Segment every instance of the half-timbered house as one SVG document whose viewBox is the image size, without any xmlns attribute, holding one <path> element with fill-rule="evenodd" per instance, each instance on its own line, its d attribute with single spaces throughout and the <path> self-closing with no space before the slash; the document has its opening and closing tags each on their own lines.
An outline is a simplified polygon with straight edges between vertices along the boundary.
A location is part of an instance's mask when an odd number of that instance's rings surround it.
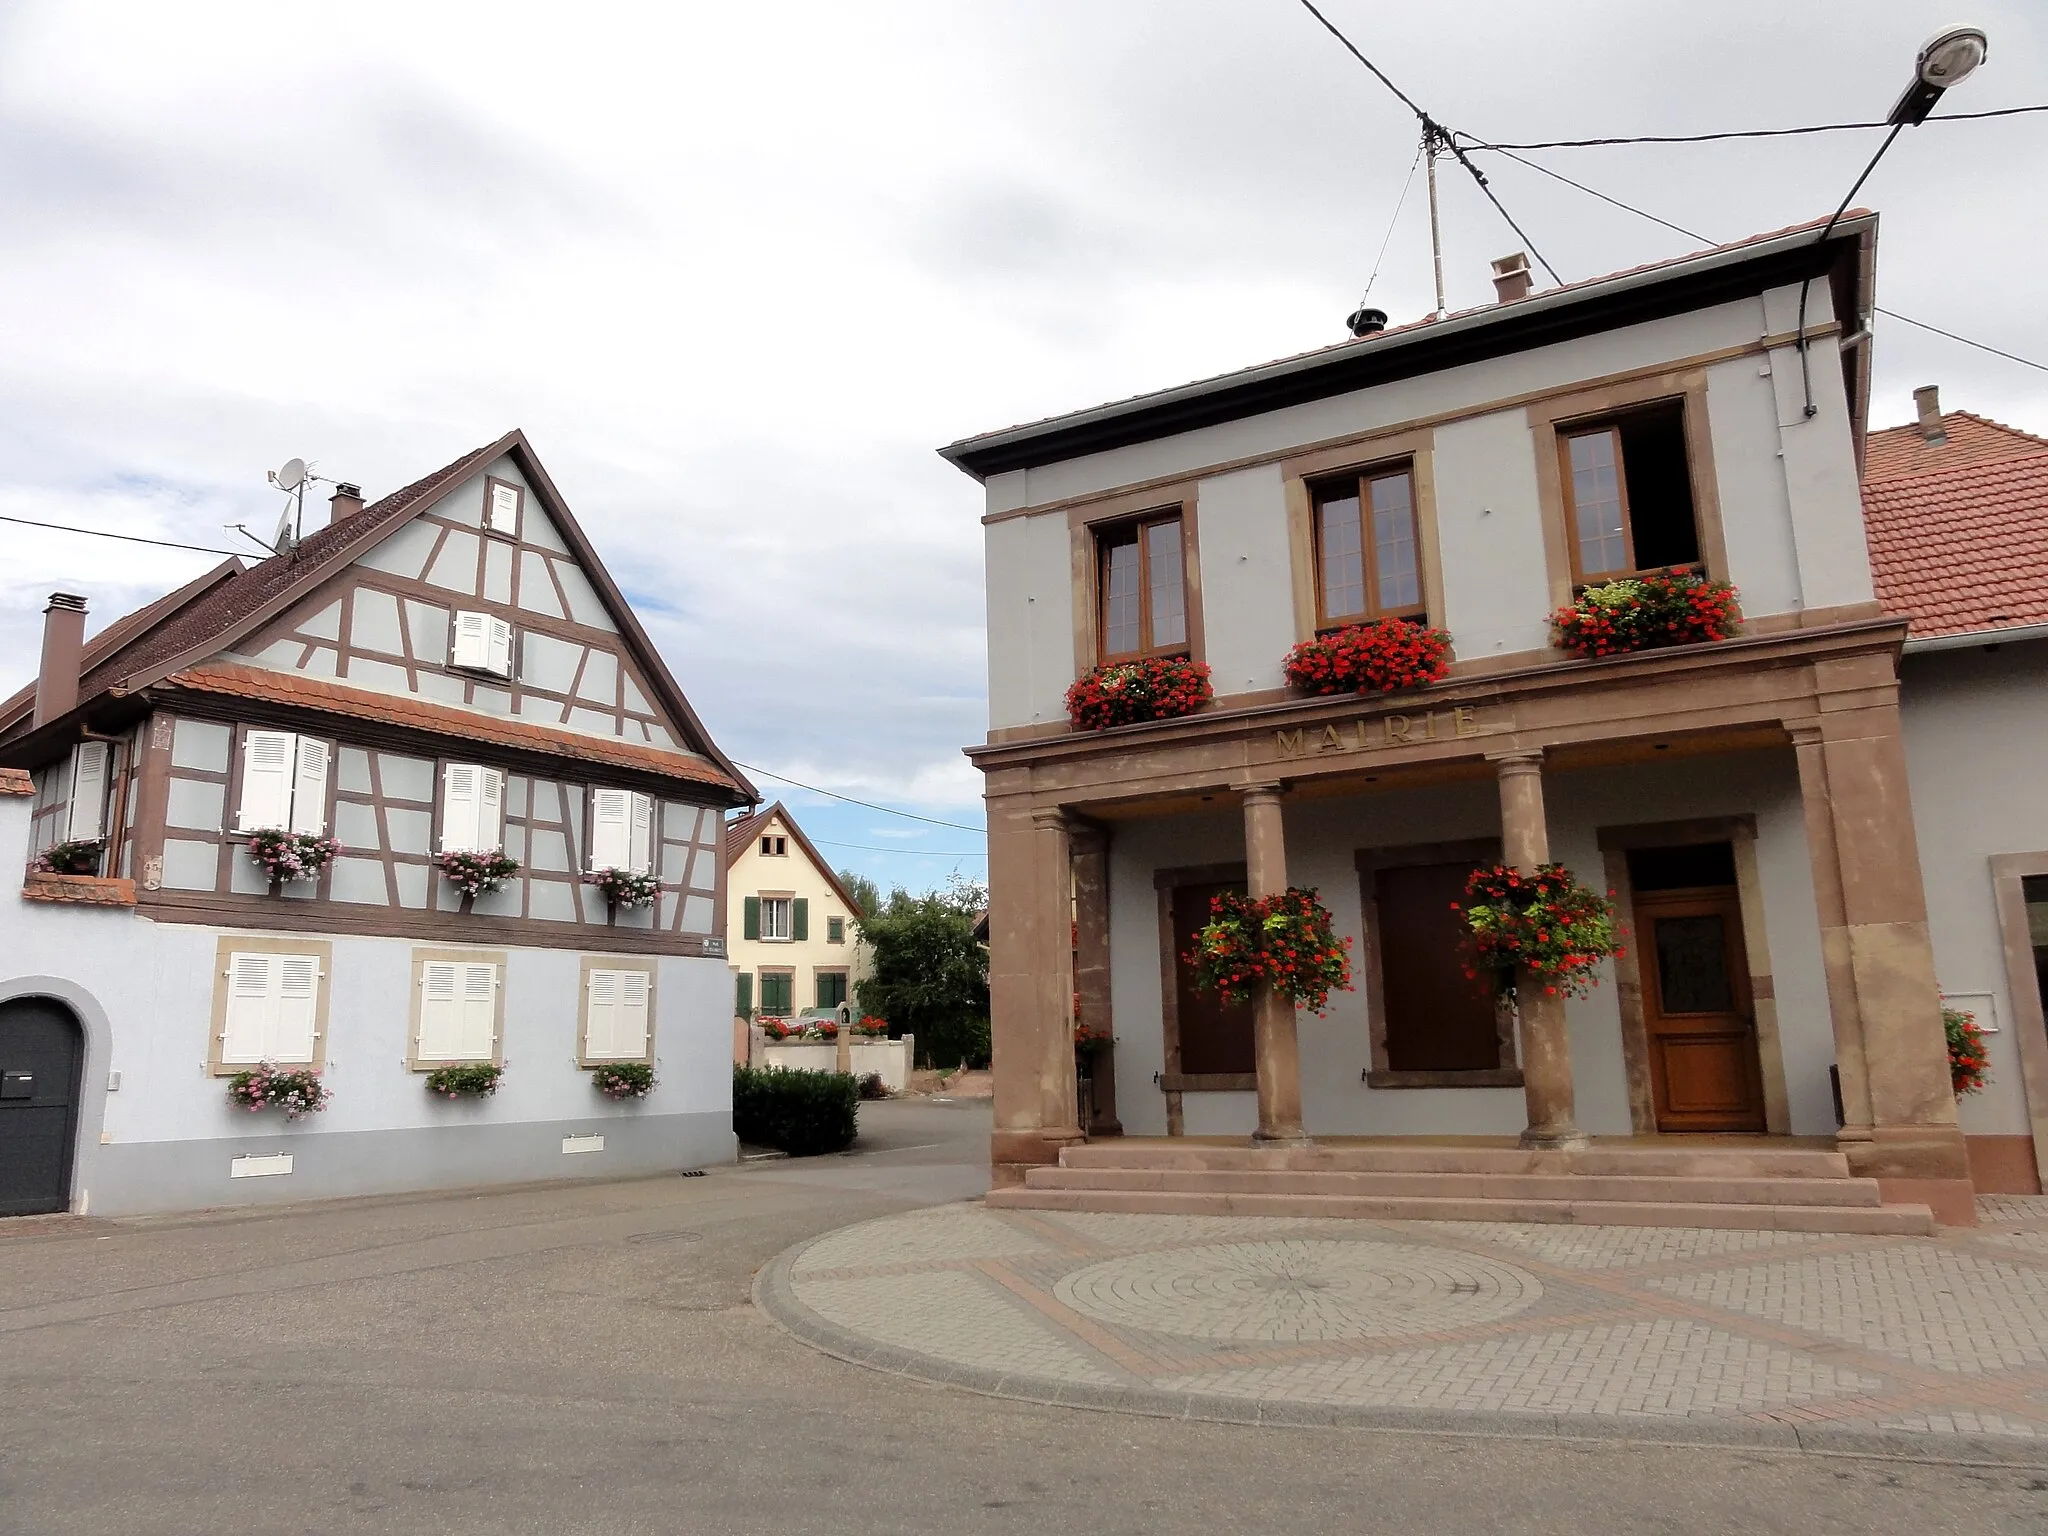
<svg viewBox="0 0 2048 1536">
<path fill-rule="evenodd" d="M 328 523 L 287 552 L 245 568 L 233 560 L 84 642 L 84 599 L 51 597 L 37 682 L 0 709 L 0 833 L 30 864 L 20 896 L 0 903 L 1 1211 L 68 1208 L 123 1212 L 699 1166 L 732 1158 L 723 838 L 724 814 L 758 797 L 711 740 L 527 441 L 516 431 L 373 503 L 338 485 Z M 296 1119 L 229 1108 L 226 1083 L 263 1063 L 320 1072 L 328 1106 Z M 494 1093 L 451 1100 L 423 1088 L 435 1068 L 482 1063 L 502 1068 Z M 592 1070 L 621 1062 L 653 1067 L 655 1086 L 641 1099 L 596 1092 Z M 281 879 L 253 853 L 282 838 L 311 840 L 312 877 Z M 511 862 L 496 887 L 467 892 L 447 861 L 464 852 Z"/>
</svg>

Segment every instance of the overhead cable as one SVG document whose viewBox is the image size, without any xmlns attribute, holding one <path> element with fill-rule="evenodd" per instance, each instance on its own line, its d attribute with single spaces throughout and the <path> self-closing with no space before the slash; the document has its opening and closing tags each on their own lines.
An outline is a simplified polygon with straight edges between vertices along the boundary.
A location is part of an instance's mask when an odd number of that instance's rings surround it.
<svg viewBox="0 0 2048 1536">
<path fill-rule="evenodd" d="M 761 775 L 798 788 L 886 814 L 985 836 L 987 828 L 952 822 L 908 812 L 866 801 L 808 784 L 732 758 L 734 765 L 750 773 Z"/>
<path fill-rule="evenodd" d="M 0 516 L 1 522 L 169 548 L 244 558 L 241 552 L 224 550 L 212 547 L 55 523 L 10 516 Z"/>
<path fill-rule="evenodd" d="M 1692 134 L 1620 136 L 1521 143 L 1476 142 L 1473 147 L 1497 150 L 1543 150 L 1634 145 L 1665 145 L 1795 136 L 1874 129 L 1890 126 L 1886 121 L 1823 124 L 1786 128 L 1739 130 Z M 1928 123 L 1955 122 L 2048 112 L 2048 104 L 2039 104 L 1928 117 Z"/>
</svg>

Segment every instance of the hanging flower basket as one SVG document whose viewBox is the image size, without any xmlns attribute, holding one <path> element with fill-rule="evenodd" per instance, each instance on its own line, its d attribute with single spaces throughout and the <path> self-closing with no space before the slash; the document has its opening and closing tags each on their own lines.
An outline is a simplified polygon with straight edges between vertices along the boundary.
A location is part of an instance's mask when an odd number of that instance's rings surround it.
<svg viewBox="0 0 2048 1536">
<path fill-rule="evenodd" d="M 1324 1013 L 1331 990 L 1351 990 L 1350 938 L 1336 936 L 1330 911 L 1320 903 L 1315 889 L 1294 887 L 1276 896 L 1256 900 L 1231 892 L 1213 898 L 1210 921 L 1198 932 L 1196 947 L 1183 957 L 1192 967 L 1197 989 L 1217 992 L 1227 1005 L 1247 1002 L 1261 982 L 1298 1007 Z"/>
<path fill-rule="evenodd" d="M 481 1098 L 495 1094 L 504 1074 L 503 1064 L 477 1062 L 442 1067 L 427 1073 L 424 1082 L 428 1092 L 451 1100 L 464 1097 Z"/>
<path fill-rule="evenodd" d="M 1942 1011 L 1954 1094 L 1958 1098 L 1981 1091 L 1988 1083 L 1989 1055 L 1982 1028 L 1975 1022 L 1974 1015 L 1966 1011 L 1944 1007 Z"/>
<path fill-rule="evenodd" d="M 1213 698 L 1208 665 L 1179 657 L 1155 657 L 1097 667 L 1071 684 L 1064 700 L 1071 722 L 1077 729 L 1100 730 L 1115 726 L 1179 717 L 1194 713 Z"/>
<path fill-rule="evenodd" d="M 1448 667 L 1451 639 L 1447 632 L 1393 617 L 1341 628 L 1295 645 L 1282 666 L 1289 683 L 1305 694 L 1316 695 L 1389 692 L 1424 686 L 1443 677 Z"/>
<path fill-rule="evenodd" d="M 1074 1042 L 1077 1053 L 1084 1059 L 1113 1050 L 1114 1038 L 1110 1031 L 1096 1029 L 1077 1023 L 1074 1030 Z"/>
<path fill-rule="evenodd" d="M 1540 982 L 1549 995 L 1583 996 L 1589 993 L 1600 961 L 1623 953 L 1612 903 L 1579 882 L 1562 864 L 1548 863 L 1526 873 L 1504 864 L 1474 870 L 1466 886 L 1466 902 L 1451 904 L 1461 914 L 1467 930 L 1468 977 L 1486 977 L 1498 995 L 1513 995 L 1521 971 Z"/>
<path fill-rule="evenodd" d="M 592 1069 L 592 1085 L 607 1098 L 616 1101 L 644 1098 L 658 1081 L 653 1067 L 643 1063 L 610 1063 Z"/>
<path fill-rule="evenodd" d="M 274 829 L 257 829 L 248 835 L 247 850 L 250 857 L 264 870 L 272 883 L 316 879 L 342 847 L 334 838 Z"/>
<path fill-rule="evenodd" d="M 611 904 L 628 909 L 650 905 L 659 893 L 659 879 L 652 873 L 636 873 L 630 870 L 613 866 L 604 866 L 584 876 L 585 882 L 601 889 Z"/>
<path fill-rule="evenodd" d="M 1741 619 L 1735 587 L 1693 573 L 1667 570 L 1586 589 L 1572 606 L 1556 610 L 1551 621 L 1558 646 L 1576 656 L 1590 658 L 1654 648 L 1726 640 L 1739 630 Z"/>
<path fill-rule="evenodd" d="M 236 1073 L 228 1080 L 227 1097 L 230 1105 L 253 1112 L 274 1108 L 281 1110 L 288 1122 L 326 1108 L 332 1094 L 320 1080 L 320 1072 L 310 1068 L 284 1070 L 266 1062 L 248 1070 Z"/>
<path fill-rule="evenodd" d="M 497 891 L 505 886 L 522 869 L 519 861 L 509 858 L 500 850 L 486 851 L 449 851 L 438 856 L 435 862 L 445 878 L 466 896 L 472 897 Z"/>
<path fill-rule="evenodd" d="M 36 873 L 64 875 L 97 875 L 106 844 L 104 839 L 76 839 L 57 843 L 46 849 L 34 859 L 31 868 Z"/>
</svg>

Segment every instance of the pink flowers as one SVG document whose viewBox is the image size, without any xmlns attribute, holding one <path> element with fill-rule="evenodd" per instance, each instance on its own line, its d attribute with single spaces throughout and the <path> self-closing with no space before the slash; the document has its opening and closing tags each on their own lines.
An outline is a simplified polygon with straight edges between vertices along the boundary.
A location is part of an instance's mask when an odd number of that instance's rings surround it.
<svg viewBox="0 0 2048 1536">
<path fill-rule="evenodd" d="M 658 1080 L 653 1067 L 643 1063 L 612 1063 L 595 1067 L 592 1072 L 592 1083 L 600 1093 L 614 1101 L 646 1097 Z"/>
<path fill-rule="evenodd" d="M 302 834 L 274 828 L 253 830 L 248 836 L 247 849 L 249 855 L 266 873 L 273 884 L 291 881 L 316 879 L 342 847 L 336 839 L 310 834 Z"/>
<path fill-rule="evenodd" d="M 653 873 L 636 873 L 630 870 L 613 866 L 605 866 L 593 871 L 584 877 L 585 882 L 601 889 L 611 904 L 628 909 L 649 905 L 655 900 L 659 892 L 659 880 Z"/>
<path fill-rule="evenodd" d="M 289 1122 L 325 1108 L 332 1094 L 320 1080 L 319 1070 L 310 1068 L 286 1070 L 266 1061 L 251 1069 L 237 1073 L 229 1079 L 227 1094 L 229 1105 L 255 1112 L 268 1108 L 281 1109 Z"/>
<path fill-rule="evenodd" d="M 504 855 L 501 850 L 485 851 L 456 850 L 442 853 L 435 861 L 445 878 L 466 896 L 473 897 L 500 889 L 521 869 L 521 863 Z"/>
</svg>

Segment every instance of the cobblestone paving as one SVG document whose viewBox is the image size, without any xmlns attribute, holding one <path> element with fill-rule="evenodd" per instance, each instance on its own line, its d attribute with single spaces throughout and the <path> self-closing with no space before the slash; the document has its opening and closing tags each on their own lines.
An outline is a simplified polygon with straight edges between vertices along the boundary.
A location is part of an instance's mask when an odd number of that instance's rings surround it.
<svg viewBox="0 0 2048 1536">
<path fill-rule="evenodd" d="M 2048 1197 L 1997 1197 L 1981 1202 L 1982 1227 L 1924 1239 L 1666 1229 L 989 1211 L 977 1205 L 943 1207 L 846 1227 L 786 1256 L 764 1276 L 763 1304 L 802 1335 L 836 1352 L 917 1374 L 1025 1397 L 1197 1413 L 1217 1403 L 1247 1411 L 1416 1410 L 1438 1415 L 1542 1415 L 1566 1422 L 1721 1425 L 1731 1437 L 1786 1428 L 2016 1444 L 2048 1438 Z"/>
</svg>

